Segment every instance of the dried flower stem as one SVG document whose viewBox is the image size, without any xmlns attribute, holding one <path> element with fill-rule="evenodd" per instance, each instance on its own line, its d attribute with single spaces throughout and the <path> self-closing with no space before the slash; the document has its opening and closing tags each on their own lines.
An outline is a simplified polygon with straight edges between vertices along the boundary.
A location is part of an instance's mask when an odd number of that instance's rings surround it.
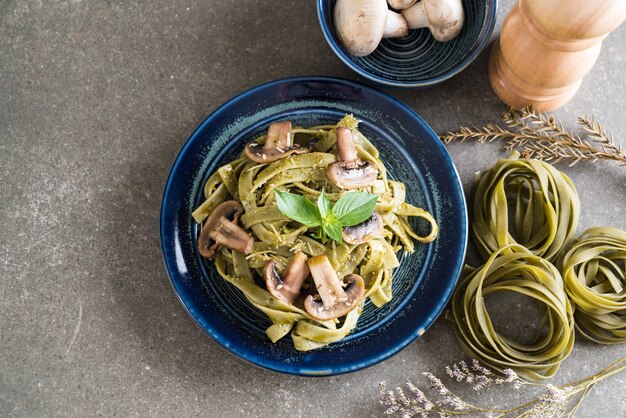
<svg viewBox="0 0 626 418">
<path fill-rule="evenodd" d="M 411 395 L 410 399 L 399 386 L 395 391 L 387 391 L 384 382 L 380 384 L 381 404 L 386 407 L 385 414 L 392 415 L 398 413 L 404 418 L 437 416 L 448 417 L 471 414 L 480 416 L 499 417 L 535 417 L 542 416 L 570 418 L 574 417 L 583 401 L 599 381 L 626 370 L 626 357 L 624 357 L 594 375 L 560 386 L 530 382 L 523 380 L 511 370 L 505 370 L 502 376 L 481 365 L 476 359 L 469 367 L 464 361 L 446 368 L 447 375 L 457 381 L 471 384 L 473 388 L 478 391 L 493 385 L 511 384 L 515 389 L 525 386 L 541 387 L 546 392 L 524 404 L 508 409 L 495 409 L 483 408 L 469 403 L 450 391 L 439 378 L 430 373 L 423 373 L 429 383 L 428 387 L 433 391 L 438 399 L 430 398 L 410 381 L 406 382 Z"/>
<path fill-rule="evenodd" d="M 549 162 L 558 162 L 562 160 L 568 160 L 572 166 L 580 161 L 586 161 L 595 162 L 599 160 L 608 160 L 615 161 L 622 165 L 626 165 L 626 154 L 606 132 L 604 127 L 593 118 L 579 117 L 578 122 L 585 134 L 585 139 L 565 129 L 562 124 L 553 117 L 540 112 L 531 106 L 520 109 L 511 108 L 501 116 L 508 129 L 492 124 L 482 127 L 462 128 L 456 132 L 449 132 L 440 137 L 444 143 L 458 141 L 475 140 L 482 143 L 497 140 L 506 141 L 504 147 L 508 152 L 519 148 L 524 158 L 532 158 Z"/>
</svg>

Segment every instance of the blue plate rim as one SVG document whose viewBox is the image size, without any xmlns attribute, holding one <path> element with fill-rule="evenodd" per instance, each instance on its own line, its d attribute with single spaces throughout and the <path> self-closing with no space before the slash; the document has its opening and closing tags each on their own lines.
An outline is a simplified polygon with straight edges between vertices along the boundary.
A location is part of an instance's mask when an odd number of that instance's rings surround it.
<svg viewBox="0 0 626 418">
<path fill-rule="evenodd" d="M 441 298 L 431 311 L 435 313 L 422 320 L 422 326 L 416 328 L 416 332 L 409 335 L 402 341 L 381 351 L 378 355 L 360 362 L 356 361 L 346 366 L 336 366 L 330 365 L 324 368 L 312 369 L 297 368 L 287 364 L 283 364 L 279 367 L 269 363 L 262 364 L 249 357 L 236 352 L 213 336 L 199 321 L 189 308 L 177 290 L 170 265 L 166 255 L 167 251 L 165 247 L 164 237 L 170 234 L 164 229 L 167 222 L 166 213 L 167 195 L 172 186 L 176 169 L 182 162 L 182 157 L 195 139 L 218 115 L 226 109 L 256 92 L 272 86 L 295 83 L 312 82 L 343 84 L 355 88 L 368 90 L 384 99 L 389 101 L 404 109 L 430 135 L 438 139 L 437 135 L 430 127 L 415 111 L 398 99 L 374 87 L 354 81 L 336 77 L 318 76 L 297 76 L 278 79 L 266 82 L 245 90 L 222 104 L 210 113 L 194 130 L 184 143 L 177 155 L 171 167 L 165 184 L 160 207 L 160 214 L 159 237 L 162 256 L 171 287 L 184 309 L 198 327 L 214 342 L 229 353 L 237 358 L 255 366 L 283 374 L 314 377 L 319 376 L 330 376 L 354 372 L 377 364 L 395 355 L 421 336 L 436 320 L 443 313 L 457 283 L 460 275 L 467 251 L 469 223 L 467 203 L 463 192 L 463 188 L 458 171 L 444 145 L 438 140 L 432 142 L 441 149 L 444 157 L 453 169 L 453 177 L 460 193 L 458 197 L 462 205 L 463 229 L 460 233 L 461 248 L 453 272 L 454 278 L 445 289 L 445 298 Z"/>
<path fill-rule="evenodd" d="M 378 84 L 391 87 L 414 88 L 420 88 L 429 87 L 440 83 L 457 75 L 471 64 L 477 57 L 489 41 L 495 27 L 499 0 L 493 0 L 493 6 L 491 12 L 488 16 L 487 24 L 484 30 L 484 35 L 478 44 L 474 44 L 473 48 L 459 63 L 454 66 L 452 71 L 431 79 L 413 82 L 393 80 L 378 76 L 362 69 L 361 67 L 355 64 L 343 50 L 334 40 L 330 32 L 330 28 L 323 15 L 322 10 L 324 0 L 317 0 L 317 12 L 318 20 L 324 36 L 329 46 L 342 62 L 359 75 L 366 79 Z"/>
</svg>

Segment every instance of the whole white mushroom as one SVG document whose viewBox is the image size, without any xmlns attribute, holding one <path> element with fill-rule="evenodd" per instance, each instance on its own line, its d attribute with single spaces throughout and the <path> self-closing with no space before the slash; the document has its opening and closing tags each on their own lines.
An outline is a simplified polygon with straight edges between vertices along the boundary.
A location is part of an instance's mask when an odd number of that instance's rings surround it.
<svg viewBox="0 0 626 418">
<path fill-rule="evenodd" d="M 423 0 L 401 11 L 410 29 L 416 29 L 425 27 L 429 28 L 434 38 L 443 42 L 452 40 L 459 34 L 464 24 L 464 13 L 461 0 Z"/>
<path fill-rule="evenodd" d="M 337 0 L 334 10 L 334 23 L 338 37 L 348 52 L 356 56 L 366 56 L 375 50 L 382 38 L 398 37 L 407 36 L 409 32 L 409 28 L 403 16 L 388 9 L 386 0 Z"/>
</svg>

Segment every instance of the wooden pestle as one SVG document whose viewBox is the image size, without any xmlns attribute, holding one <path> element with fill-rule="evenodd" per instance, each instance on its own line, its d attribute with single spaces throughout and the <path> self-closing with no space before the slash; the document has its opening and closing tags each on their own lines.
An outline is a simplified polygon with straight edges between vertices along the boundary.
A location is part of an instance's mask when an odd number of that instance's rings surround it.
<svg viewBox="0 0 626 418">
<path fill-rule="evenodd" d="M 518 107 L 532 104 L 541 111 L 550 111 L 561 107 L 572 98 L 580 86 L 583 77 L 594 65 L 600 52 L 602 40 L 626 19 L 626 0 L 519 0 L 509 13 L 503 25 L 500 37 L 493 45 L 489 63 L 489 77 L 492 88 L 502 101 L 510 105 Z M 616 86 L 619 90 L 625 86 Z"/>
</svg>

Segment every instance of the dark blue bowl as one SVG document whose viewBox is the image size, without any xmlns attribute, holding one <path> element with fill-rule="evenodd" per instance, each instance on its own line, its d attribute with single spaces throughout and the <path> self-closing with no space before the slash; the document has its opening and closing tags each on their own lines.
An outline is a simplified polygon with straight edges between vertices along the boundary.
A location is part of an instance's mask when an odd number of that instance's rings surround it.
<svg viewBox="0 0 626 418">
<path fill-rule="evenodd" d="M 488 42 L 496 22 L 497 0 L 463 0 L 465 15 L 465 23 L 460 33 L 455 39 L 448 42 L 440 42 L 434 39 L 427 28 L 412 31 L 407 37 L 399 38 L 383 39 L 376 50 L 368 56 L 358 57 L 351 55 L 345 50 L 336 34 L 333 21 L 333 11 L 336 0 L 317 0 L 318 17 L 325 38 L 337 56 L 349 67 L 359 75 L 373 82 L 386 86 L 419 88 L 437 84 L 457 74 L 467 67 L 478 55 Z"/>
<path fill-rule="evenodd" d="M 261 85 L 239 95 L 216 110 L 192 134 L 177 157 L 166 184 L 161 206 L 161 245 L 166 266 L 174 289 L 187 312 L 212 339 L 233 354 L 256 365 L 280 372 L 301 375 L 330 375 L 354 371 L 377 363 L 396 353 L 422 334 L 443 310 L 453 290 L 462 266 L 467 242 L 467 218 L 465 200 L 456 170 L 447 152 L 435 134 L 417 114 L 396 99 L 372 88 L 346 80 L 318 77 L 282 79 Z M 417 244 L 417 251 L 402 258 L 400 267 L 394 272 L 393 300 L 380 310 L 367 304 L 354 332 L 342 341 L 321 349 L 303 353 L 295 350 L 288 336 L 274 345 L 263 333 L 270 321 L 247 302 L 240 292 L 222 279 L 211 264 L 200 257 L 197 251 L 197 227 L 191 216 L 193 209 L 201 202 L 204 182 L 214 170 L 240 153 L 245 143 L 264 131 L 272 121 L 286 119 L 305 126 L 335 122 L 346 113 L 352 113 L 362 121 L 360 128 L 379 149 L 392 177 L 406 182 L 408 202 L 428 209 L 437 219 L 441 231 L 435 242 L 427 245 Z M 416 228 L 426 232 L 424 224 L 414 223 Z"/>
</svg>

